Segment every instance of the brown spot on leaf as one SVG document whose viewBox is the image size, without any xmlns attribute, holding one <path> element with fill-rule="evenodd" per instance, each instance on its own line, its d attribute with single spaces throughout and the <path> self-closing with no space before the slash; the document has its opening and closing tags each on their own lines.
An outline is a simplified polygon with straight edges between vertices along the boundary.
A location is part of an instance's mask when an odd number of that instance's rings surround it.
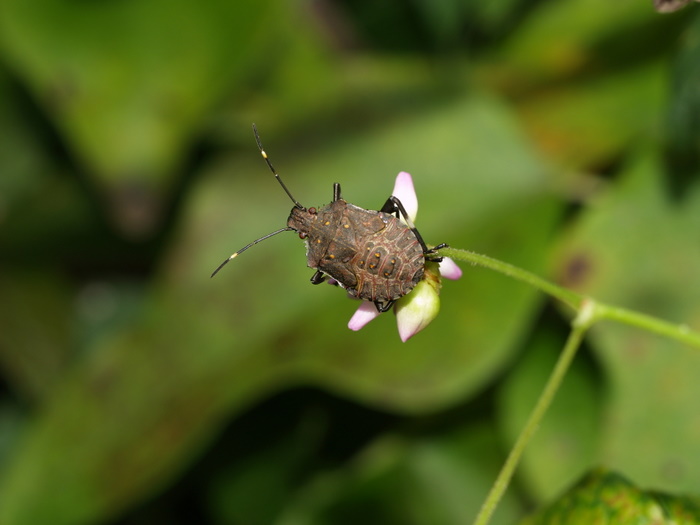
<svg viewBox="0 0 700 525">
<path fill-rule="evenodd" d="M 561 284 L 567 287 L 576 288 L 581 287 L 586 281 L 592 270 L 593 264 L 590 258 L 587 254 L 580 253 L 571 256 L 564 266 L 563 274 L 561 280 Z"/>
</svg>

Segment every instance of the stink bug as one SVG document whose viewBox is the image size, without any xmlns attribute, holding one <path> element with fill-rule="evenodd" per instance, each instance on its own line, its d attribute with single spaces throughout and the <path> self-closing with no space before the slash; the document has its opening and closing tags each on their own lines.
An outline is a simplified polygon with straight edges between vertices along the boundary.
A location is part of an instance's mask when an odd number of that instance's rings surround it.
<svg viewBox="0 0 700 525">
<path fill-rule="evenodd" d="M 294 204 L 285 227 L 268 234 L 248 244 L 223 261 L 210 276 L 214 277 L 224 265 L 255 244 L 284 231 L 296 231 L 307 244 L 307 265 L 316 271 L 311 278 L 312 284 L 319 284 L 329 278 L 346 290 L 350 297 L 373 302 L 379 312 L 388 311 L 396 300 L 409 293 L 423 277 L 426 260 L 438 262 L 442 260 L 436 251 L 447 246 L 443 243 L 430 250 L 413 224 L 400 200 L 394 196 L 390 196 L 380 211 L 366 210 L 342 200 L 340 183 L 333 183 L 333 202 L 319 209 L 303 207 L 292 195 L 273 166 L 263 147 L 255 125 L 253 125 L 254 136 L 262 157 L 277 180 Z"/>
</svg>

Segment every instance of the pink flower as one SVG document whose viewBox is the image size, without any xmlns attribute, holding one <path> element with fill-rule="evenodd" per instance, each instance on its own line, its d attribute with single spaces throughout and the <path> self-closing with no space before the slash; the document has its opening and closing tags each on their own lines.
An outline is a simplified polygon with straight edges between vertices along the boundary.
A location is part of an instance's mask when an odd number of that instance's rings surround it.
<svg viewBox="0 0 700 525">
<path fill-rule="evenodd" d="M 400 337 L 404 342 L 427 326 L 437 315 L 440 307 L 439 292 L 441 285 L 441 275 L 449 279 L 458 279 L 462 274 L 461 270 L 450 258 L 444 258 L 441 263 L 426 262 L 424 277 L 409 294 L 397 300 L 394 307 L 397 319 L 397 324 Z M 403 205 L 411 221 L 415 222 L 418 207 L 418 203 L 411 175 L 406 172 L 400 172 L 397 177 L 392 195 L 398 198 Z M 373 303 L 364 300 L 349 322 L 348 327 L 356 332 L 380 314 Z"/>
<path fill-rule="evenodd" d="M 654 0 L 654 6 L 657 11 L 663 13 L 667 13 L 679 10 L 689 3 L 692 0 Z"/>
</svg>

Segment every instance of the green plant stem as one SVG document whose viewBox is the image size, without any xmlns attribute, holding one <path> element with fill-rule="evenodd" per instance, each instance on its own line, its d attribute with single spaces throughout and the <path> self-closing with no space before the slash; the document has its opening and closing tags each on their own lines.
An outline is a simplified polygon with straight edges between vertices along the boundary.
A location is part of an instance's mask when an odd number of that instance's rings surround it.
<svg viewBox="0 0 700 525">
<path fill-rule="evenodd" d="M 606 319 L 641 328 L 654 333 L 672 338 L 684 343 L 700 348 L 700 334 L 692 330 L 686 325 L 673 324 L 648 315 L 618 307 L 603 304 L 554 284 L 526 271 L 507 263 L 469 251 L 452 248 L 439 249 L 440 254 L 456 260 L 463 261 L 491 269 L 530 285 L 559 300 L 573 309 L 576 314 L 572 324 L 572 329 L 565 346 L 547 383 L 476 518 L 474 525 L 486 525 L 506 490 L 525 449 L 542 420 L 562 382 L 565 375 L 587 330 L 598 320 Z"/>
<path fill-rule="evenodd" d="M 700 334 L 690 329 L 687 325 L 681 324 L 673 324 L 648 315 L 618 307 L 608 305 L 598 302 L 597 307 L 599 313 L 597 318 L 617 321 L 631 326 L 635 326 L 657 334 L 672 338 L 689 345 L 700 348 Z"/>
<path fill-rule="evenodd" d="M 512 265 L 487 256 L 464 250 L 452 248 L 444 248 L 440 250 L 440 254 L 451 258 L 455 260 L 460 260 L 491 269 L 533 286 L 563 302 L 575 310 L 578 310 L 583 297 L 576 293 L 561 287 L 545 280 L 536 275 Z"/>
<path fill-rule="evenodd" d="M 450 248 L 440 249 L 440 254 L 456 260 L 467 262 L 491 269 L 520 281 L 526 283 L 559 300 L 578 313 L 585 300 L 584 296 L 561 287 L 543 279 L 529 272 L 504 262 L 479 254 L 465 250 Z M 607 319 L 638 327 L 657 334 L 672 338 L 684 343 L 700 348 L 700 334 L 690 329 L 687 325 L 675 324 L 644 314 L 630 310 L 601 303 L 596 303 L 596 319 Z"/>
<path fill-rule="evenodd" d="M 592 302 L 585 302 L 579 314 L 572 324 L 572 330 L 545 387 L 509 455 L 480 510 L 473 525 L 483 525 L 487 524 L 506 490 L 524 451 L 540 424 L 563 380 L 573 360 L 587 330 L 595 319 L 592 310 L 594 306 Z"/>
</svg>

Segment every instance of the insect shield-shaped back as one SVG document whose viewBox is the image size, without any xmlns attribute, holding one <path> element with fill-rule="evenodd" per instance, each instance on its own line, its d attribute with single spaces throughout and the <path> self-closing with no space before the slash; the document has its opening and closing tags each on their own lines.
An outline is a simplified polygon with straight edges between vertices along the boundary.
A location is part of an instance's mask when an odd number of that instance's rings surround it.
<svg viewBox="0 0 700 525">
<path fill-rule="evenodd" d="M 345 289 L 351 297 L 372 301 L 381 312 L 387 310 L 395 300 L 409 293 L 423 276 L 425 257 L 423 249 L 415 233 L 397 218 L 385 212 L 368 210 L 348 203 L 340 197 L 340 185 L 334 184 L 334 202 L 316 211 L 312 209 L 306 211 L 293 208 L 287 226 L 297 231 L 307 242 L 307 266 L 318 270 L 311 281 L 317 284 L 329 276 Z"/>
<path fill-rule="evenodd" d="M 255 137 L 262 156 L 277 180 L 294 204 L 287 222 L 287 226 L 253 241 L 230 256 L 212 273 L 212 277 L 226 264 L 241 253 L 259 242 L 284 231 L 297 231 L 307 244 L 307 262 L 309 267 L 317 270 L 311 279 L 311 283 L 318 284 L 330 277 L 346 290 L 351 297 L 373 302 L 380 312 L 387 311 L 395 301 L 410 292 L 423 277 L 426 259 L 437 261 L 442 260 L 435 252 L 445 244 L 429 250 L 398 198 L 391 196 L 379 211 L 367 210 L 348 203 L 342 199 L 340 185 L 335 183 L 333 189 L 333 199 L 331 203 L 319 209 L 304 207 L 293 197 L 280 178 L 264 151 L 256 129 L 253 124 Z M 406 223 L 400 221 L 399 216 L 403 217 Z"/>
</svg>

